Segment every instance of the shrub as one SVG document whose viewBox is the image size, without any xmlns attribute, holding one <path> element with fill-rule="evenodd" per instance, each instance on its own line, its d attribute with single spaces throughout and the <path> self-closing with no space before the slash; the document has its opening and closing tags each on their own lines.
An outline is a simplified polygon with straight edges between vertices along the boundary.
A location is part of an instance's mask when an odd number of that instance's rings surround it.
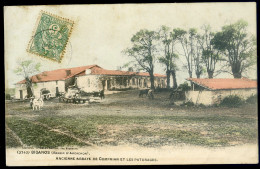
<svg viewBox="0 0 260 169">
<path fill-rule="evenodd" d="M 181 104 L 181 106 L 185 106 L 190 107 L 195 106 L 195 104 L 193 102 L 189 101 L 187 102 L 183 102 L 185 103 Z"/>
<path fill-rule="evenodd" d="M 257 94 L 253 95 L 252 95 L 246 99 L 246 103 L 253 104 L 257 104 Z"/>
<path fill-rule="evenodd" d="M 226 97 L 220 102 L 220 106 L 233 107 L 237 107 L 241 106 L 244 102 L 244 100 L 238 96 L 236 95 L 231 95 Z"/>
<path fill-rule="evenodd" d="M 5 94 L 6 101 L 7 100 L 11 100 L 11 95 L 9 94 Z"/>
<path fill-rule="evenodd" d="M 191 87 L 187 84 L 189 83 L 185 82 L 184 83 L 179 85 L 178 88 L 178 89 L 183 91 L 187 91 L 191 90 Z"/>
</svg>

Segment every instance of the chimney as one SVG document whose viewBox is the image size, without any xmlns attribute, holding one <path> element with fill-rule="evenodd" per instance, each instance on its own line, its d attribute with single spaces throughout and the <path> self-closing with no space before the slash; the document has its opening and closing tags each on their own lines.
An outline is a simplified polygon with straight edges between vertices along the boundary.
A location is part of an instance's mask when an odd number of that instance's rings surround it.
<svg viewBox="0 0 260 169">
<path fill-rule="evenodd" d="M 71 70 L 65 70 L 66 72 L 67 77 L 68 76 L 71 75 Z"/>
</svg>

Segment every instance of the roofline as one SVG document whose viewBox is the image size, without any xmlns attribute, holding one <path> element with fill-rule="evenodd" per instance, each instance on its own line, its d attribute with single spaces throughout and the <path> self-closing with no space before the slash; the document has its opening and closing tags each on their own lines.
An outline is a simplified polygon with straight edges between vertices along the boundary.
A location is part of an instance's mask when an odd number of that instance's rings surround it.
<svg viewBox="0 0 260 169">
<path fill-rule="evenodd" d="M 246 89 L 257 89 L 257 87 L 242 88 L 229 88 L 215 89 L 209 88 L 197 83 L 198 82 L 193 81 L 190 79 L 186 79 L 187 81 L 191 81 L 191 82 L 196 84 L 207 89 L 212 91 L 217 90 L 233 90 Z"/>
<path fill-rule="evenodd" d="M 59 70 L 69 70 L 75 68 L 84 67 L 88 67 L 86 66 L 77 66 L 79 67 L 65 68 L 57 69 L 48 71 L 44 71 L 40 73 L 33 75 L 29 78 L 32 78 L 33 76 L 37 76 L 37 75 L 42 73 L 45 72 L 49 72 Z M 33 83 L 47 82 L 52 81 L 65 81 L 65 80 L 77 75 L 83 72 L 84 70 L 80 72 L 72 76 L 73 75 L 68 76 L 61 80 L 52 80 L 46 81 L 32 82 Z M 87 65 L 91 67 L 87 68 L 90 69 L 97 66 L 97 67 L 102 68 L 96 64 L 92 65 Z M 15 86 L 17 84 L 25 84 L 25 81 L 24 83 L 20 83 L 20 82 L 25 80 L 25 79 L 20 81 L 16 83 L 15 82 Z"/>
<path fill-rule="evenodd" d="M 107 74 L 91 74 L 79 75 L 79 74 L 83 72 L 80 72 L 80 73 L 76 75 L 74 75 L 78 77 L 79 76 L 93 75 L 103 75 L 116 76 L 139 76 L 146 77 L 150 77 L 150 75 L 141 75 L 135 74 L 125 75 L 121 75 Z M 159 77 L 166 78 L 166 76 L 162 75 L 160 76 L 153 76 L 155 77 Z"/>
<path fill-rule="evenodd" d="M 196 84 L 200 86 L 209 90 L 215 90 L 210 88 L 209 88 L 198 83 L 188 79 L 185 80 L 191 81 L 191 82 Z"/>
</svg>

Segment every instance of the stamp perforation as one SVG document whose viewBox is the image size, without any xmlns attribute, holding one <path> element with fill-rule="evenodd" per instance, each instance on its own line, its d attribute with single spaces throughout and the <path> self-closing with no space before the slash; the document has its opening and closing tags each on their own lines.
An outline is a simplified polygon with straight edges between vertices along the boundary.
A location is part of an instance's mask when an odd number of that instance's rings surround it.
<svg viewBox="0 0 260 169">
<path fill-rule="evenodd" d="M 62 60 L 66 51 L 65 51 L 70 37 L 71 35 L 74 24 L 74 21 L 70 20 L 70 19 L 59 16 L 46 11 L 41 10 L 39 15 L 36 21 L 36 23 L 33 31 L 32 34 L 31 38 L 28 44 L 27 49 L 26 51 L 31 54 L 42 57 L 43 58 L 60 63 L 61 63 Z M 67 22 L 72 25 L 71 26 L 70 31 L 68 33 L 66 43 L 65 41 L 64 46 L 60 55 L 60 59 L 58 60 L 48 57 L 43 56 L 37 53 L 33 52 L 29 50 L 30 48 L 31 43 L 35 36 L 37 32 L 37 29 L 39 25 L 41 18 L 43 14 L 46 14 L 51 16 L 57 19 Z"/>
</svg>

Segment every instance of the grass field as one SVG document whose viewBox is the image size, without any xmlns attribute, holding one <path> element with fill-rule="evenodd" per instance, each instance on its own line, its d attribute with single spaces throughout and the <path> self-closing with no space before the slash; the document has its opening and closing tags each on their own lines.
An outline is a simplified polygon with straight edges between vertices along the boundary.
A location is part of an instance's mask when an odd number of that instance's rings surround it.
<svg viewBox="0 0 260 169">
<path fill-rule="evenodd" d="M 169 94 L 165 92 L 155 93 L 155 100 L 150 100 L 147 98 L 138 98 L 138 91 L 133 90 L 107 95 L 104 101 L 100 103 L 79 105 L 73 104 L 58 103 L 57 99 L 46 101 L 43 110 L 37 111 L 30 110 L 28 102 L 6 102 L 6 146 L 10 147 L 29 146 L 41 148 L 54 148 L 68 146 L 98 146 L 109 145 L 113 146 L 122 145 L 138 145 L 148 147 L 158 147 L 167 145 L 171 146 L 178 145 L 195 145 L 209 147 L 221 147 L 239 145 L 250 143 L 257 144 L 257 106 L 248 104 L 238 108 L 216 107 L 194 107 L 174 106 L 168 98 Z"/>
</svg>

